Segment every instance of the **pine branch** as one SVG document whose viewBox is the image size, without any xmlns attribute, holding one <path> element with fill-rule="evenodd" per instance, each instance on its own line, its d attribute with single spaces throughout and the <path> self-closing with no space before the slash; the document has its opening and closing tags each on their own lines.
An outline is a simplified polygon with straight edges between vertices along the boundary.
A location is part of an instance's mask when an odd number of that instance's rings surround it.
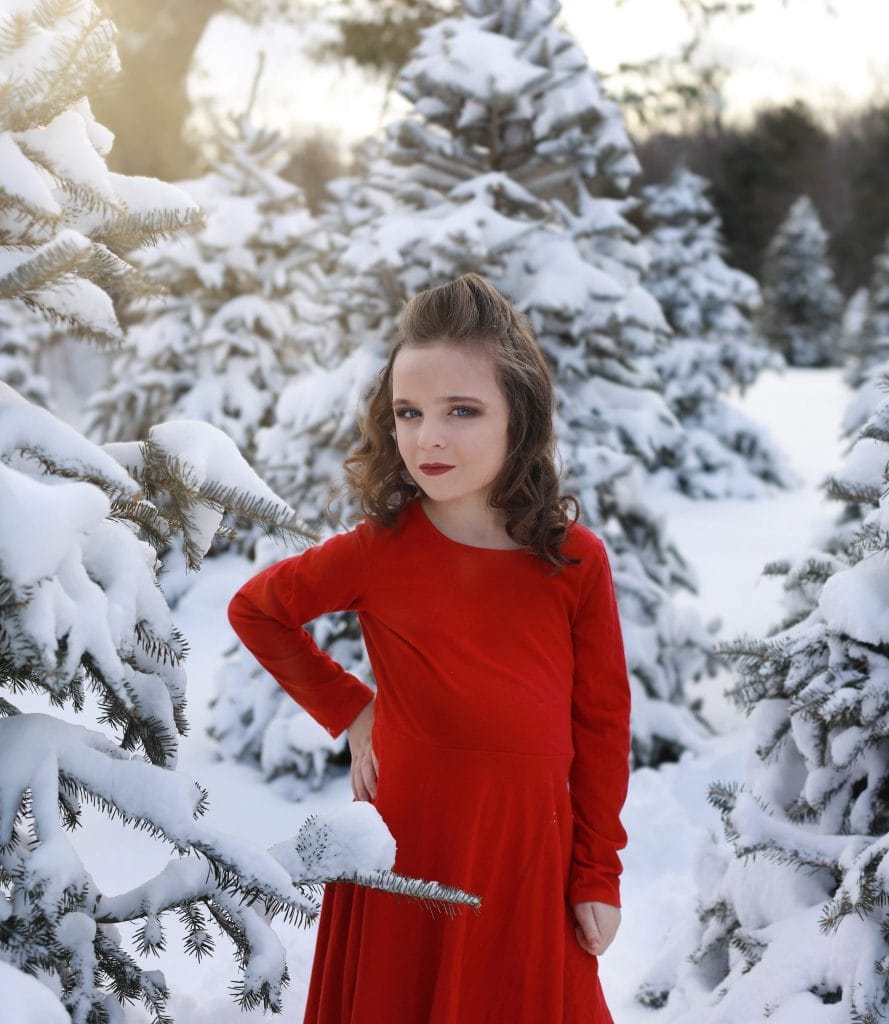
<svg viewBox="0 0 889 1024">
<path fill-rule="evenodd" d="M 296 537 L 307 537 L 316 541 L 319 536 L 292 512 L 269 500 L 242 492 L 239 488 L 214 481 L 199 483 L 190 467 L 151 441 L 140 442 L 144 455 L 143 467 L 134 476 L 144 487 L 148 497 L 154 499 L 165 493 L 170 503 L 163 513 L 173 531 L 181 532 L 187 567 L 192 570 L 199 568 L 204 558 L 203 539 L 194 520 L 194 511 L 201 505 L 212 508 L 221 513 L 236 514 L 259 524 L 269 536 L 292 540 Z"/>
<path fill-rule="evenodd" d="M 97 228 L 93 235 L 95 239 L 100 240 L 114 253 L 125 254 L 137 248 L 154 245 L 165 238 L 177 236 L 185 232 L 196 232 L 206 226 L 205 216 L 200 209 L 190 209 L 180 212 L 163 210 L 118 213 L 115 218 Z M 146 281 L 151 283 L 151 288 L 146 289 L 145 294 L 157 293 L 159 287 L 146 274 Z"/>
<path fill-rule="evenodd" d="M 177 908 L 177 915 L 185 928 L 184 946 L 187 953 L 195 957 L 199 963 L 203 956 L 212 955 L 215 950 L 215 943 L 213 937 L 207 930 L 207 923 L 199 902 L 195 900 L 186 902 Z"/>
<path fill-rule="evenodd" d="M 36 249 L 64 226 L 65 218 L 63 212 L 53 213 L 42 207 L 30 203 L 26 197 L 10 193 L 0 187 L 0 214 L 4 214 L 4 235 L 3 246 L 9 248 Z M 0 104 L 2 104 L 2 91 L 0 91 Z"/>
<path fill-rule="evenodd" d="M 744 965 L 741 973 L 748 973 L 761 959 L 767 947 L 766 943 L 756 939 L 747 932 L 739 928 L 734 931 L 727 944 L 739 950 L 744 959 Z"/>
<path fill-rule="evenodd" d="M 734 640 L 721 642 L 715 645 L 715 652 L 729 658 L 747 658 L 756 663 L 770 661 L 779 664 L 789 664 L 790 656 L 787 651 L 786 641 L 742 637 Z"/>
<path fill-rule="evenodd" d="M 135 961 L 107 937 L 101 929 L 97 929 L 96 947 L 102 972 L 111 982 L 115 996 L 121 1004 L 139 998 L 152 1014 L 152 1024 L 175 1024 L 173 1018 L 166 1013 L 166 1002 L 169 997 L 169 990 L 160 972 L 144 972 Z"/>
<path fill-rule="evenodd" d="M 167 766 L 175 759 L 178 749 L 178 736 L 171 733 L 167 726 L 153 715 L 143 718 L 139 695 L 128 679 L 112 680 L 104 674 L 100 667 L 89 654 L 84 654 L 81 663 L 93 686 L 100 694 L 100 706 L 102 713 L 97 720 L 102 724 L 114 724 L 123 729 L 123 733 L 118 742 L 123 750 L 134 751 L 140 747 L 151 763 L 160 766 Z"/>
<path fill-rule="evenodd" d="M 345 881 L 420 901 L 424 907 L 432 912 L 442 910 L 453 918 L 460 907 L 468 906 L 478 913 L 481 909 L 481 897 L 437 882 L 430 882 L 400 875 L 391 871 L 376 871 L 368 874 L 357 873 L 342 877 L 336 881 Z"/>
<path fill-rule="evenodd" d="M 146 297 L 163 296 L 167 290 L 165 285 L 144 271 L 121 258 L 94 237 L 94 246 L 89 258 L 79 270 L 80 275 L 87 278 L 122 302 L 129 302 Z M 141 240 L 136 238 L 133 248 L 137 247 Z"/>
<path fill-rule="evenodd" d="M 849 544 L 849 550 L 860 559 L 871 553 L 889 548 L 889 534 L 876 523 L 865 523 Z"/>
<path fill-rule="evenodd" d="M 0 717 L 11 717 L 21 713 L 19 709 L 0 695 Z"/>
<path fill-rule="evenodd" d="M 0 621 L 0 637 L 4 634 L 9 638 L 11 629 L 11 643 L 0 644 L 0 681 L 14 693 L 32 692 L 46 697 L 52 707 L 63 709 L 69 700 L 77 713 L 83 710 L 84 696 L 79 667 L 68 680 L 47 670 L 44 664 L 42 651 L 30 636 L 24 630 L 16 628 L 17 610 L 5 615 L 6 622 Z M 57 667 L 63 665 L 68 641 L 63 637 L 59 641 L 56 653 Z M 22 607 L 26 607 L 29 597 L 22 598 Z"/>
<path fill-rule="evenodd" d="M 828 497 L 849 503 L 854 503 L 874 507 L 879 506 L 880 496 L 880 487 L 859 482 L 855 483 L 840 480 L 833 476 L 829 476 L 825 482 L 824 489 Z"/>
<path fill-rule="evenodd" d="M 145 500 L 130 500 L 114 498 L 111 504 L 110 519 L 131 522 L 140 529 L 148 543 L 157 551 L 164 551 L 169 545 L 171 534 L 169 524 L 152 503 Z"/>
<path fill-rule="evenodd" d="M 142 619 L 137 622 L 135 628 L 136 639 L 156 664 L 178 666 L 188 657 L 189 647 L 185 638 L 177 628 L 173 628 L 173 639 L 172 643 L 163 638 L 157 636 L 153 631 L 149 620 Z"/>
<path fill-rule="evenodd" d="M 95 345 L 100 349 L 115 349 L 119 347 L 123 337 L 123 333 L 106 331 L 84 323 L 75 316 L 59 310 L 47 296 L 47 291 L 34 294 L 29 293 L 19 296 L 30 311 L 39 313 L 44 318 L 65 328 L 69 336 Z"/>
<path fill-rule="evenodd" d="M 117 204 L 95 189 L 66 177 L 39 147 L 29 146 L 25 138 L 19 137 L 16 141 L 19 150 L 33 165 L 40 168 L 51 177 L 56 187 L 68 201 L 62 204 L 66 212 L 66 219 L 71 223 L 71 215 L 76 211 L 88 212 L 96 214 L 112 215 L 120 210 Z"/>
<path fill-rule="evenodd" d="M 91 254 L 92 244 L 89 239 L 70 230 L 64 230 L 50 241 L 31 253 L 24 252 L 21 260 L 0 279 L 0 300 L 27 297 L 28 293 L 52 284 L 63 275 L 74 271 Z"/>
<path fill-rule="evenodd" d="M 720 813 L 724 820 L 735 808 L 739 794 L 744 791 L 744 785 L 738 782 L 714 782 L 708 788 L 708 802 Z"/>
<path fill-rule="evenodd" d="M 44 87 L 44 95 L 47 101 L 53 102 L 58 113 L 91 92 L 98 91 L 117 73 L 114 41 L 115 27 L 96 6 L 94 16 L 78 37 L 72 39 L 59 34 L 58 40 L 51 49 L 56 69 L 54 77 L 48 77 Z M 49 27 L 66 18 L 72 8 L 71 0 L 39 0 L 38 9 L 45 12 L 45 24 Z"/>
<path fill-rule="evenodd" d="M 103 476 L 85 469 L 82 465 L 66 465 L 56 461 L 55 456 L 59 453 L 43 447 L 32 445 L 30 446 L 10 449 L 25 458 L 34 459 L 48 476 L 90 483 L 102 490 L 113 502 L 132 498 L 133 494 L 124 494 L 121 482 L 111 477 Z"/>
</svg>

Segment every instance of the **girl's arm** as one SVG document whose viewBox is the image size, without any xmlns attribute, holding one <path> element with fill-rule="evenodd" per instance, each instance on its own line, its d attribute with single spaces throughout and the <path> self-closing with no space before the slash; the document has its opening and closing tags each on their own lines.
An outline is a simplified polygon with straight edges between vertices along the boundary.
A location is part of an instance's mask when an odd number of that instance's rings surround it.
<svg viewBox="0 0 889 1024">
<path fill-rule="evenodd" d="M 622 869 L 618 852 L 626 845 L 627 837 L 619 817 L 628 790 L 630 742 L 630 692 L 621 630 L 610 568 L 604 546 L 598 539 L 597 565 L 592 565 L 573 625 L 575 668 L 572 704 L 572 733 L 575 752 L 569 778 L 574 821 L 574 838 L 568 897 L 569 904 L 594 901 L 620 907 L 619 876 Z"/>
<path fill-rule="evenodd" d="M 331 538 L 301 554 L 277 562 L 247 581 L 235 594 L 228 606 L 229 623 L 247 648 L 283 689 L 335 738 L 349 726 L 373 697 L 375 692 L 320 649 L 304 625 L 324 613 L 343 610 L 358 610 L 364 601 L 370 572 L 371 527 L 362 522 L 354 530 Z"/>
</svg>

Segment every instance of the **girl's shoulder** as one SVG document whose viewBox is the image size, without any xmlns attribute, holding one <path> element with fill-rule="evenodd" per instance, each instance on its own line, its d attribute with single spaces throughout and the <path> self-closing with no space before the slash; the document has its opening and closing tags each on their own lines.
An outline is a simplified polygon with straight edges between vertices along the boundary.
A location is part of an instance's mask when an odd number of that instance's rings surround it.
<svg viewBox="0 0 889 1024">
<path fill-rule="evenodd" d="M 415 499 L 408 502 L 397 511 L 392 524 L 386 524 L 379 518 L 372 515 L 367 515 L 359 521 L 348 531 L 347 535 L 353 538 L 362 548 L 373 549 L 384 547 L 396 542 L 403 537 L 406 527 L 416 518 Z"/>
<path fill-rule="evenodd" d="M 562 552 L 572 558 L 579 558 L 585 563 L 590 563 L 591 568 L 601 564 L 603 560 L 607 560 L 607 554 L 604 542 L 596 533 L 578 521 L 570 524 L 567 531 L 566 538 L 562 546 Z"/>
</svg>

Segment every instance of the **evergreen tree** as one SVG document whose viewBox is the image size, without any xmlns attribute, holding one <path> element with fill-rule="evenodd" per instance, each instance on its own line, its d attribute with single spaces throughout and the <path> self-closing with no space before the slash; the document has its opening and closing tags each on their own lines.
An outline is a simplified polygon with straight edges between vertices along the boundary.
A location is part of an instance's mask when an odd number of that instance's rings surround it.
<svg viewBox="0 0 889 1024">
<path fill-rule="evenodd" d="M 773 1018 L 849 1020 L 874 1024 L 889 1010 L 889 935 L 886 836 L 889 825 L 889 749 L 886 725 L 889 715 L 889 362 L 882 365 L 883 397 L 863 426 L 842 465 L 827 481 L 828 492 L 847 506 L 831 550 L 811 553 L 794 565 L 774 567 L 790 576 L 796 601 L 805 580 L 807 599 L 791 608 L 782 627 L 763 640 L 739 640 L 727 648 L 738 661 L 739 676 L 731 696 L 751 714 L 753 728 L 746 781 L 712 785 L 710 799 L 721 813 L 730 850 L 707 858 L 701 876 L 702 936 L 687 968 L 678 967 L 681 989 L 712 992 L 706 1017 L 714 1022 Z M 644 992 L 648 1002 L 664 1002 L 668 993 Z"/>
<path fill-rule="evenodd" d="M 42 339 L 46 332 L 46 320 L 27 308 L 22 301 L 9 301 L 0 304 L 0 379 L 12 387 L 29 400 L 45 407 L 50 405 L 50 386 L 48 381 L 37 372 L 35 350 L 39 342 L 34 337 L 35 333 Z"/>
<path fill-rule="evenodd" d="M 190 421 L 152 425 L 144 440 L 98 446 L 2 382 L 0 389 L 0 848 L 0 1004 L 15 1014 L 23 994 L 48 1020 L 87 1024 L 123 1021 L 122 1004 L 141 999 L 158 1024 L 168 1023 L 166 979 L 126 951 L 118 924 L 133 922 L 140 957 L 165 947 L 164 922 L 173 911 L 185 926 L 185 950 L 199 958 L 214 948 L 211 921 L 232 940 L 240 975 L 233 988 L 240 1006 L 277 1009 L 288 975 L 282 947 L 269 922 L 277 916 L 306 922 L 320 910 L 313 893 L 320 882 L 338 877 L 439 903 L 478 903 L 454 889 L 393 875 L 394 842 L 371 805 L 355 803 L 337 814 L 308 820 L 295 836 L 263 851 L 201 823 L 209 794 L 175 769 L 179 736 L 186 732 L 184 659 L 188 646 L 175 627 L 158 579 L 164 553 L 175 536 L 195 570 L 215 536 L 230 534 L 224 515 L 253 518 L 275 537 L 306 533 L 292 511 L 250 470 L 231 440 L 211 425 Z M 146 242 L 191 222 L 196 208 L 173 186 L 109 174 L 103 163 L 108 134 L 91 119 L 84 92 L 116 65 L 112 26 L 90 0 L 22 0 L 0 25 L 0 74 L 12 87 L 0 91 L 0 140 L 2 188 L 0 315 L 12 338 L 10 351 L 21 350 L 27 339 L 17 334 L 22 305 L 62 320 L 73 333 L 107 342 L 121 334 L 114 304 L 150 282 L 112 249 Z M 117 895 L 101 891 L 66 833 L 81 824 L 84 801 L 171 844 L 177 853 L 158 874 Z M 83 726 L 61 720 L 51 710 L 85 713 L 93 697 L 98 719 Z M 23 712 L 15 698 L 27 690 L 45 699 L 47 712 Z M 48 990 L 42 1000 L 33 994 L 40 980 Z"/>
<path fill-rule="evenodd" d="M 868 311 L 869 299 L 869 288 L 862 286 L 855 290 L 846 303 L 843 314 L 841 325 L 844 350 L 850 358 L 854 366 L 854 361 L 860 357 L 862 344 L 862 331 Z"/>
<path fill-rule="evenodd" d="M 581 497 L 585 522 L 604 537 L 612 557 L 633 685 L 635 758 L 637 764 L 654 764 L 698 743 L 703 728 L 689 709 L 684 685 L 709 668 L 708 637 L 698 619 L 680 612 L 669 600 L 673 587 L 692 584 L 692 574 L 641 497 L 646 475 L 668 464 L 683 432 L 664 402 L 650 362 L 669 332 L 657 302 L 639 283 L 647 258 L 626 215 L 630 202 L 624 194 L 638 168 L 617 107 L 605 97 L 580 48 L 554 24 L 560 9 L 557 0 L 464 0 L 465 17 L 448 19 L 428 29 L 401 76 L 400 91 L 414 106 L 412 115 L 389 126 L 379 151 L 366 151 L 361 186 L 337 189 L 330 218 L 336 232 L 348 225 L 348 237 L 328 296 L 338 312 L 337 366 L 303 378 L 281 396 L 277 433 L 259 448 L 271 465 L 287 466 L 294 452 L 317 450 L 306 497 L 278 482 L 300 512 L 317 507 L 315 486 L 334 474 L 354 436 L 354 401 L 384 362 L 402 303 L 415 292 L 471 270 L 484 274 L 530 316 L 553 367 L 558 397 L 557 424 L 566 488 Z"/>
<path fill-rule="evenodd" d="M 889 358 L 889 237 L 885 247 L 874 259 L 871 278 L 867 289 L 864 309 L 856 323 L 855 311 L 851 310 L 852 320 L 851 331 L 846 336 L 854 347 L 854 352 L 848 375 L 849 382 L 855 386 L 861 384 L 871 370 Z"/>
<path fill-rule="evenodd" d="M 160 419 L 183 417 L 209 421 L 230 435 L 251 464 L 255 459 L 255 430 L 272 422 L 274 402 L 287 380 L 304 366 L 327 359 L 325 322 L 329 313 L 318 303 L 328 246 L 324 232 L 306 208 L 301 190 L 275 173 L 288 158 L 287 146 L 279 135 L 256 129 L 245 115 L 219 137 L 220 157 L 210 174 L 180 184 L 207 214 L 207 225 L 199 232 L 155 247 L 140 256 L 140 265 L 166 286 L 166 294 L 132 308 L 126 342 L 112 366 L 110 383 L 91 398 L 87 421 L 92 436 L 130 439 L 144 436 L 147 427 Z"/>
<path fill-rule="evenodd" d="M 0 52 L 0 76 L 8 83 L 0 99 L 0 229 L 4 258 L 0 281 L 0 299 L 16 298 L 65 325 L 70 333 L 104 344 L 121 340 L 122 333 L 116 312 L 124 300 L 148 293 L 154 287 L 146 276 L 128 261 L 127 252 L 200 220 L 196 207 L 181 191 L 154 179 L 122 176 L 108 171 L 105 161 L 113 136 L 92 117 L 86 93 L 105 84 L 118 69 L 112 25 L 92 3 L 73 0 L 20 0 L 2 19 L 3 48 Z"/>
<path fill-rule="evenodd" d="M 665 184 L 644 187 L 641 217 L 646 232 L 645 242 L 651 261 L 644 280 L 647 287 L 658 300 L 674 333 L 670 345 L 654 355 L 654 364 L 663 384 L 665 400 L 687 432 L 676 456 L 678 467 L 665 475 L 681 490 L 695 497 L 751 497 L 763 493 L 763 484 L 787 486 L 793 475 L 767 431 L 720 398 L 735 387 L 743 392 L 766 366 L 779 366 L 781 361 L 767 351 L 754 333 L 751 318 L 761 302 L 758 286 L 752 277 L 725 265 L 719 219 L 707 195 L 706 180 L 679 166 Z"/>
<path fill-rule="evenodd" d="M 764 304 L 761 322 L 762 330 L 772 347 L 779 351 L 791 365 L 804 366 L 838 365 L 842 360 L 840 337 L 842 298 L 835 284 L 827 253 L 827 235 L 821 224 L 817 211 L 809 198 L 803 194 L 794 202 L 766 250 L 762 274 Z"/>
</svg>

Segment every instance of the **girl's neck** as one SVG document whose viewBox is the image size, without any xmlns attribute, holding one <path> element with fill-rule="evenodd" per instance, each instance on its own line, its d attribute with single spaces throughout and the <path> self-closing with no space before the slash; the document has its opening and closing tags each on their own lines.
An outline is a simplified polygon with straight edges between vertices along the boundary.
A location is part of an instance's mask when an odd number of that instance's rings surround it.
<svg viewBox="0 0 889 1024">
<path fill-rule="evenodd" d="M 422 495 L 419 499 L 428 518 L 439 531 L 450 539 L 471 546 L 496 549 L 516 549 L 522 547 L 510 538 L 505 527 L 505 516 L 501 509 L 475 506 L 469 507 L 452 502 L 434 502 Z"/>
</svg>

